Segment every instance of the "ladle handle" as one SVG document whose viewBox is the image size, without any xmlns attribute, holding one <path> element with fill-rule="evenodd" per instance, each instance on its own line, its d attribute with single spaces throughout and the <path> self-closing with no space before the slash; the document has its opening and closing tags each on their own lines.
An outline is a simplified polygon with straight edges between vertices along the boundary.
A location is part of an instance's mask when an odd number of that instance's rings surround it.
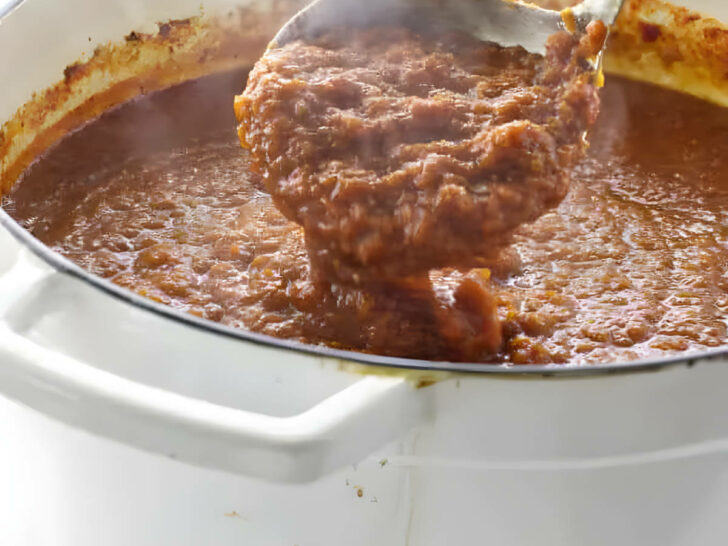
<svg viewBox="0 0 728 546">
<path fill-rule="evenodd" d="M 613 23 L 619 13 L 624 0 L 584 0 L 573 8 L 573 12 L 576 17 L 582 21 L 584 25 L 593 20 L 600 20 L 609 26 Z"/>
</svg>

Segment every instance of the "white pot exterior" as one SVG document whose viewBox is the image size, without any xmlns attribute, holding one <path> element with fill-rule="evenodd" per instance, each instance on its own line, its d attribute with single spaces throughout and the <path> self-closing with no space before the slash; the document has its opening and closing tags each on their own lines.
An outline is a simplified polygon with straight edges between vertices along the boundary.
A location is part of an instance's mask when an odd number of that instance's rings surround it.
<svg viewBox="0 0 728 546">
<path fill-rule="evenodd" d="M 721 544 L 727 530 L 725 508 L 728 497 L 724 384 L 728 367 L 718 363 L 639 376 L 554 382 L 473 379 L 440 383 L 429 392 L 436 400 L 436 417 L 358 462 L 306 484 L 275 483 L 203 469 L 89 435 L 7 402 L 0 406 L 4 440 L 15 447 L 3 449 L 0 461 L 2 477 L 2 544 L 25 545 L 197 545 L 201 544 L 400 545 L 487 544 L 518 545 L 704 545 Z"/>
<path fill-rule="evenodd" d="M 646 373 L 578 378 L 514 378 L 455 373 L 426 388 L 414 389 L 405 378 L 359 375 L 341 368 L 339 361 L 220 337 L 133 307 L 49 267 L 0 228 L 0 395 L 0 492 L 0 545 L 22 546 L 365 545 L 623 545 L 698 546 L 724 543 L 728 532 L 728 396 L 728 363 L 717 360 Z M 58 79 L 61 68 L 102 41 L 113 40 L 154 21 L 197 14 L 200 0 L 120 1 L 116 2 L 28 0 L 0 25 L 0 119 L 5 119 L 33 92 Z M 694 0 L 695 7 L 726 19 L 728 8 L 723 1 Z M 231 1 L 205 1 L 206 13 L 227 7 Z"/>
</svg>

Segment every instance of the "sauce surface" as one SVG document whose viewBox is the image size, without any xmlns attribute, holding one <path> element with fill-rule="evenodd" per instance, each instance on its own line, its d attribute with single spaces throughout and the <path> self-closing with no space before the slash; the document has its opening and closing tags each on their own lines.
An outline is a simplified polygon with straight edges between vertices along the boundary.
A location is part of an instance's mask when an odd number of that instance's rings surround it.
<svg viewBox="0 0 728 546">
<path fill-rule="evenodd" d="M 390 291 L 385 284 L 375 291 L 313 282 L 302 229 L 280 214 L 252 172 L 241 181 L 241 156 L 230 99 L 243 86 L 245 72 L 212 76 L 139 98 L 108 113 L 60 141 L 26 171 L 3 204 L 10 214 L 43 242 L 92 272 L 153 299 L 212 320 L 274 336 L 384 354 L 451 360 L 463 358 L 438 332 L 436 310 L 408 292 Z M 614 362 L 724 344 L 728 301 L 728 111 L 674 92 L 610 77 L 602 95 L 602 113 L 593 131 L 590 152 L 573 173 L 570 192 L 559 207 L 517 231 L 512 244 L 486 269 L 463 273 L 446 269 L 429 273 L 438 298 L 453 303 L 466 275 L 474 282 L 489 274 L 495 315 L 503 328 L 502 346 L 487 360 L 517 363 L 567 363 Z"/>
</svg>

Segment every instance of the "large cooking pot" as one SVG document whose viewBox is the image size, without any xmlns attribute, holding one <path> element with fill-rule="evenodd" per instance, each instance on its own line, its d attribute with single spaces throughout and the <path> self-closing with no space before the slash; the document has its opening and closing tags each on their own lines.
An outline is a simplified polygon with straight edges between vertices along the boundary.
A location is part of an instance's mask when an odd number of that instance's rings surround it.
<svg viewBox="0 0 728 546">
<path fill-rule="evenodd" d="M 440 546 L 446 544 L 553 545 L 705 545 L 722 543 L 728 535 L 728 444 L 728 348 L 658 360 L 577 368 L 513 367 L 409 361 L 309 347 L 229 329 L 162 307 L 93 277 L 41 245 L 0 210 L 0 544 L 9 546 L 164 545 L 397 545 Z M 8 120 L 33 94 L 61 79 L 63 67 L 94 54 L 100 44 L 154 28 L 153 22 L 200 15 L 200 0 L 29 0 L 0 3 L 0 121 Z M 260 22 L 259 34 L 265 37 L 298 3 L 249 0 L 238 14 Z M 205 19 L 229 13 L 239 0 L 203 1 Z M 726 19 L 728 9 L 722 0 L 695 0 L 693 6 Z M 110 87 L 120 73 L 111 71 L 87 85 L 89 95 Z M 265 44 L 263 37 L 246 52 L 253 60 Z"/>
</svg>

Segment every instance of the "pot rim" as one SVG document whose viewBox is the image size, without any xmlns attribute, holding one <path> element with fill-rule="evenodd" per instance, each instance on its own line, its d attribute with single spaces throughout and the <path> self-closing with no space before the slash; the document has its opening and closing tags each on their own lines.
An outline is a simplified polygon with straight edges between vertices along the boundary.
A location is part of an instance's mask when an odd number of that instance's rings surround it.
<svg viewBox="0 0 728 546">
<path fill-rule="evenodd" d="M 41 242 L 14 220 L 5 210 L 0 207 L 0 223 L 18 242 L 56 270 L 86 283 L 93 288 L 124 302 L 167 319 L 210 333 L 279 349 L 373 366 L 424 371 L 434 371 L 550 377 L 608 375 L 647 371 L 655 371 L 668 367 L 683 365 L 691 367 L 697 363 L 728 356 L 728 344 L 705 350 L 691 351 L 655 358 L 649 358 L 625 362 L 588 365 L 552 364 L 538 365 L 499 363 L 479 363 L 435 361 L 378 355 L 303 343 L 274 337 L 224 325 L 195 316 L 143 297 L 129 290 L 88 272 Z"/>
</svg>

